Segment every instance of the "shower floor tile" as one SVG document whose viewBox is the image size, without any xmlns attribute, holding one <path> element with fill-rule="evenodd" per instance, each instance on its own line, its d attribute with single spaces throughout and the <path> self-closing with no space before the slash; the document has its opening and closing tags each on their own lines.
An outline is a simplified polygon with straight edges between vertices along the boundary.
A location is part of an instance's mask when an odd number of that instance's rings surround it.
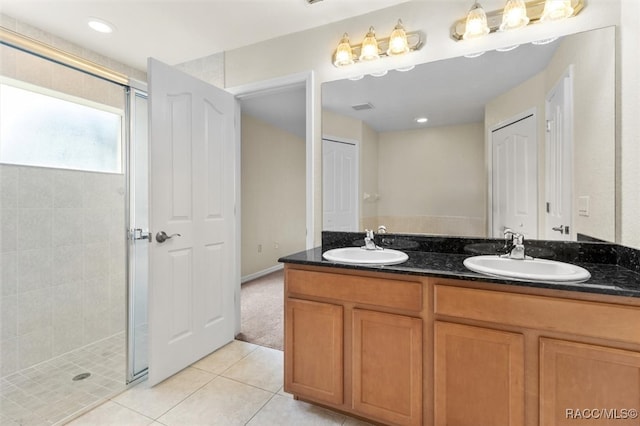
<svg viewBox="0 0 640 426">
<path fill-rule="evenodd" d="M 126 388 L 126 351 L 125 332 L 111 337 L 10 375 L 0 378 L 0 426 L 27 425 L 39 426 L 56 424 L 89 406 L 105 401 L 109 397 L 121 392 Z M 76 381 L 72 380 L 77 374 L 90 373 L 89 377 Z"/>
</svg>

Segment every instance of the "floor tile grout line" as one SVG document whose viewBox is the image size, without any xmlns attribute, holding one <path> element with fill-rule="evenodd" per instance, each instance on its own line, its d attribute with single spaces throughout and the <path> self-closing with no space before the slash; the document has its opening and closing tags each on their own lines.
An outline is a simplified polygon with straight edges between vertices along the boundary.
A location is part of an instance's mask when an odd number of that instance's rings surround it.
<svg viewBox="0 0 640 426">
<path fill-rule="evenodd" d="M 247 420 L 244 424 L 245 426 L 249 424 L 253 419 L 254 418 L 269 404 L 277 394 L 278 393 L 273 393 L 267 401 L 252 415 L 250 419 Z"/>
<path fill-rule="evenodd" d="M 165 411 L 157 417 L 152 420 L 157 421 L 158 421 L 158 419 L 177 407 L 179 405 L 185 401 L 193 395 L 202 389 L 207 385 L 215 380 L 221 376 L 217 375 L 214 375 L 214 377 L 209 380 L 205 383 L 200 386 L 193 391 L 189 393 L 183 398 L 178 402 Z M 189 367 L 186 368 L 190 368 L 190 365 Z"/>
</svg>

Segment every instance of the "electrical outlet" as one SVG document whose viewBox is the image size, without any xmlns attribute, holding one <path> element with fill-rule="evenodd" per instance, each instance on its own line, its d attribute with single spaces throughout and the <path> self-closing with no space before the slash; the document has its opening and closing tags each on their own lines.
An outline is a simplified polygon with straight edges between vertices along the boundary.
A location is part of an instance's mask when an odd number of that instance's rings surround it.
<svg viewBox="0 0 640 426">
<path fill-rule="evenodd" d="M 278 242 L 274 242 L 273 247 L 275 248 L 273 249 L 277 249 L 279 248 L 279 244 Z"/>
<path fill-rule="evenodd" d="M 258 244 L 257 248 L 257 252 L 260 253 L 262 252 L 262 244 Z"/>
</svg>

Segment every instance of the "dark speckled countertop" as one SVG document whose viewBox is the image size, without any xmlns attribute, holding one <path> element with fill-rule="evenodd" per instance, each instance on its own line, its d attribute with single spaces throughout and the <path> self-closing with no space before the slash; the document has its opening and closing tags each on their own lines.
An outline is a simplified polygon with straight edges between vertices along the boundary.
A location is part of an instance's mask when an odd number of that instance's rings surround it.
<svg viewBox="0 0 640 426">
<path fill-rule="evenodd" d="M 378 236 L 376 242 L 381 245 L 401 250 L 408 254 L 409 259 L 400 265 L 379 266 L 344 264 L 327 261 L 322 258 L 322 252 L 334 248 L 352 246 L 362 246 L 364 233 L 352 233 L 323 232 L 323 246 L 293 254 L 279 259 L 280 262 L 287 263 L 402 274 L 460 279 L 512 285 L 632 297 L 640 297 L 640 251 L 613 244 L 540 241 L 525 241 L 527 253 L 536 257 L 547 258 L 575 264 L 583 267 L 591 273 L 591 279 L 581 283 L 564 283 L 524 281 L 494 277 L 474 272 L 462 265 L 465 258 L 479 254 L 495 254 L 502 245 L 500 240 L 389 234 L 382 236 Z"/>
</svg>

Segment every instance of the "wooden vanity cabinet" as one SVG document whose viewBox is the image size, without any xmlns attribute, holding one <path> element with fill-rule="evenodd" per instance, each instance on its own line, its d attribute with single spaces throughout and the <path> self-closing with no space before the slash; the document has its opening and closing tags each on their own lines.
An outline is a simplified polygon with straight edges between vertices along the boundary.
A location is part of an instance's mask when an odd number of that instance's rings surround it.
<svg viewBox="0 0 640 426">
<path fill-rule="evenodd" d="M 303 395 L 315 400 L 335 404 L 343 404 L 343 308 L 339 305 L 287 298 L 285 305 L 286 309 L 285 336 L 288 336 L 285 343 L 285 390 L 296 395 Z"/>
<path fill-rule="evenodd" d="M 307 270 L 298 270 L 287 265 L 285 277 L 285 391 L 299 398 L 331 407 L 384 424 L 395 425 L 422 425 L 423 397 L 423 356 L 422 283 L 418 282 Z"/>
<path fill-rule="evenodd" d="M 640 306 L 584 300 L 565 297 L 555 297 L 544 294 L 526 294 L 477 288 L 463 288 L 464 282 L 449 280 L 434 280 L 435 344 L 435 425 L 474 426 L 480 424 L 502 425 L 553 426 L 583 424 L 596 425 L 627 424 L 640 425 L 639 418 L 613 419 L 606 415 L 625 415 L 623 410 L 640 409 Z M 601 418 L 581 419 L 577 416 L 590 413 L 594 410 L 611 409 Z M 615 301 L 628 302 L 620 297 Z"/>
<path fill-rule="evenodd" d="M 352 339 L 352 407 L 356 413 L 369 417 L 376 418 L 395 425 L 420 425 L 422 405 L 422 364 L 423 360 L 422 339 L 422 319 L 361 309 L 354 309 L 352 315 L 353 326 Z"/>
<path fill-rule="evenodd" d="M 434 416 L 436 425 L 501 425 L 517 426 L 524 425 L 524 338 L 522 334 L 508 332 L 441 321 L 435 321 L 434 359 L 435 363 L 434 380 L 434 393 L 435 397 Z"/>
<path fill-rule="evenodd" d="M 632 418 L 630 410 L 640 410 L 640 303 L 638 299 L 430 277 L 419 277 L 286 264 L 285 273 L 285 390 L 299 398 L 386 425 L 463 426 L 489 425 L 493 426 L 640 425 L 640 418 Z M 585 420 L 584 416 L 594 413 L 601 417 Z"/>
<path fill-rule="evenodd" d="M 573 425 L 580 421 L 595 425 L 626 424 L 640 425 L 640 419 L 629 414 L 630 409 L 640 410 L 640 352 L 619 349 L 556 339 L 540 338 L 540 425 Z"/>
</svg>

